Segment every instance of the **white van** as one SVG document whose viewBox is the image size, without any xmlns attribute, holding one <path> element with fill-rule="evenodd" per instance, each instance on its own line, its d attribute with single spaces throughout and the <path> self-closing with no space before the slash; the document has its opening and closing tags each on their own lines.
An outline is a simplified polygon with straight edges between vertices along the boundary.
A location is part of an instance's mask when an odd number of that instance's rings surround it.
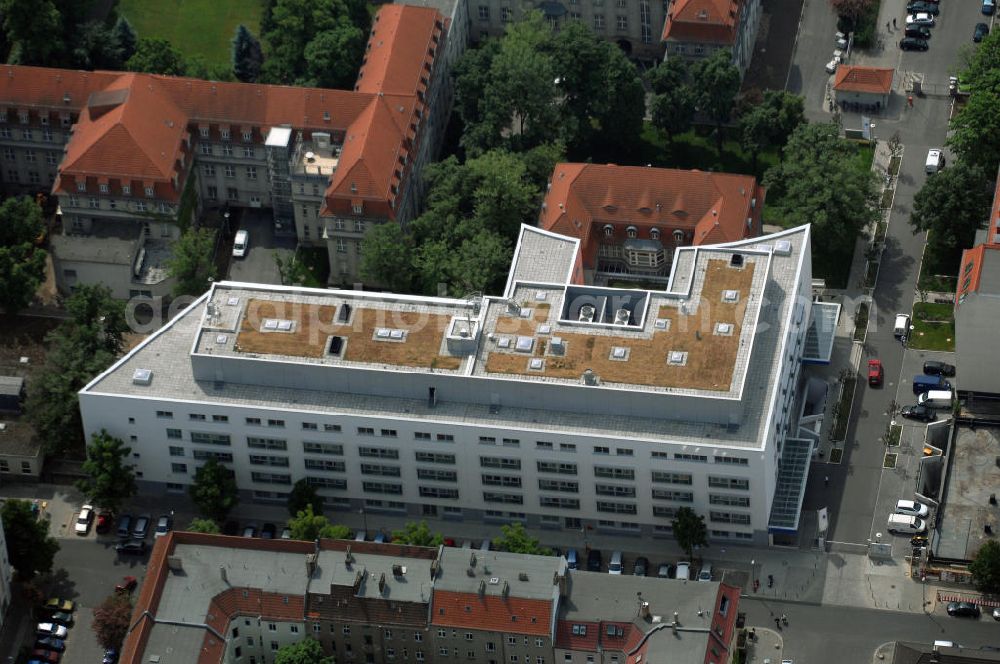
<svg viewBox="0 0 1000 664">
<path fill-rule="evenodd" d="M 926 173 L 931 174 L 937 173 L 944 168 L 946 160 L 941 149 L 937 148 L 933 148 L 928 151 L 925 167 Z"/>
<path fill-rule="evenodd" d="M 895 318 L 893 335 L 897 339 L 903 339 L 908 336 L 910 329 L 910 316 L 906 314 L 896 314 Z"/>
<path fill-rule="evenodd" d="M 621 551 L 613 551 L 608 568 L 608 573 L 614 575 L 622 575 L 623 571 L 623 557 Z"/>
<path fill-rule="evenodd" d="M 353 541 L 362 542 L 366 541 L 366 530 L 357 530 Z"/>
<path fill-rule="evenodd" d="M 232 254 L 235 257 L 241 258 L 245 256 L 248 249 L 249 238 L 248 231 L 244 230 L 239 230 L 235 236 Z"/>
<path fill-rule="evenodd" d="M 926 524 L 924 520 L 914 516 L 899 514 L 893 514 L 888 517 L 887 526 L 888 533 L 911 535 L 922 534 L 926 531 Z"/>
<path fill-rule="evenodd" d="M 918 404 L 923 405 L 929 408 L 948 409 L 952 407 L 953 401 L 953 395 L 951 390 L 932 390 L 918 395 Z"/>
</svg>

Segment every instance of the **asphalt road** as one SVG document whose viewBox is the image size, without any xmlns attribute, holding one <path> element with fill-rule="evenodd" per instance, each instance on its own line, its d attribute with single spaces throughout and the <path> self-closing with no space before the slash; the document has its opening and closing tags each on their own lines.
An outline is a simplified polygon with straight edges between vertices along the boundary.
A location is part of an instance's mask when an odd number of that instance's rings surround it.
<svg viewBox="0 0 1000 664">
<path fill-rule="evenodd" d="M 244 258 L 233 257 L 230 264 L 229 279 L 235 281 L 281 285 L 280 277 L 274 257 L 276 253 L 286 260 L 293 256 L 296 244 L 295 238 L 275 238 L 273 231 L 273 221 L 269 212 L 252 209 L 243 210 L 240 229 L 248 231 L 250 239 L 248 252 Z"/>
<path fill-rule="evenodd" d="M 950 640 L 969 648 L 998 644 L 998 624 L 988 617 L 982 617 L 978 620 L 951 618 L 943 612 L 927 615 L 847 607 L 806 605 L 745 598 L 740 601 L 740 610 L 747 614 L 747 625 L 773 626 L 774 616 L 787 615 L 790 624 L 781 630 L 784 645 L 781 658 L 810 663 L 831 662 L 872 662 L 875 649 L 884 643 L 896 640 L 929 643 L 939 639 Z"/>
</svg>

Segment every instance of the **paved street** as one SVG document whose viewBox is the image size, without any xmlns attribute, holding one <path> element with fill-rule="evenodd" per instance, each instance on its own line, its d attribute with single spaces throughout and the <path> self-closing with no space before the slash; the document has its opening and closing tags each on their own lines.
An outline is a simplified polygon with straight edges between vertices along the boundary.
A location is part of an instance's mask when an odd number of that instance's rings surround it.
<svg viewBox="0 0 1000 664">
<path fill-rule="evenodd" d="M 296 238 L 281 237 L 275 238 L 273 231 L 273 220 L 269 210 L 265 211 L 252 209 L 245 209 L 242 214 L 240 229 L 248 231 L 250 237 L 249 250 L 244 258 L 232 257 L 228 279 L 235 281 L 270 284 L 281 284 L 280 277 L 274 258 L 276 252 L 285 261 L 295 254 Z"/>
</svg>

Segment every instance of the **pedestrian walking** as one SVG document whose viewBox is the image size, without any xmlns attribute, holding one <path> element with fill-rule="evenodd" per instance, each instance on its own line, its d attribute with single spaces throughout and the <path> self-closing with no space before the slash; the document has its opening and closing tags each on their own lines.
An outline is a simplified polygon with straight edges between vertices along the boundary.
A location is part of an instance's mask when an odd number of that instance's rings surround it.
<svg viewBox="0 0 1000 664">
<path fill-rule="evenodd" d="M 775 618 L 776 629 L 780 630 L 781 628 L 781 623 L 780 618 L 776 617 Z"/>
<path fill-rule="evenodd" d="M 788 624 L 788 620 L 786 614 L 782 614 L 780 618 L 780 620 L 783 625 L 787 625 Z"/>
<path fill-rule="evenodd" d="M 890 31 L 890 22 L 887 21 L 886 26 L 886 30 L 889 31 Z"/>
<path fill-rule="evenodd" d="M 895 29 L 898 27 L 896 18 L 893 18 L 892 21 L 893 28 Z"/>
<path fill-rule="evenodd" d="M 829 477 L 825 475 L 824 480 L 825 486 L 829 486 Z"/>
</svg>

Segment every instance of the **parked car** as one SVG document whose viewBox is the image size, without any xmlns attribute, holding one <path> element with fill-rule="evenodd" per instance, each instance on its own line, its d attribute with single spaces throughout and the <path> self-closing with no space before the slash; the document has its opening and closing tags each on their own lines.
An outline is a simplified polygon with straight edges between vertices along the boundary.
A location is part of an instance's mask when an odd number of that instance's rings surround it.
<svg viewBox="0 0 1000 664">
<path fill-rule="evenodd" d="M 834 58 L 825 65 L 825 71 L 829 74 L 833 74 L 836 72 L 837 68 L 841 62 L 841 58 L 835 56 Z"/>
<path fill-rule="evenodd" d="M 905 28 L 904 35 L 906 37 L 910 37 L 924 39 L 929 39 L 933 32 L 925 26 L 912 25 Z"/>
<path fill-rule="evenodd" d="M 925 12 L 935 16 L 940 14 L 939 4 L 927 2 L 923 0 L 913 0 L 907 3 L 907 12 L 912 14 L 916 13 Z"/>
<path fill-rule="evenodd" d="M 172 518 L 168 515 L 161 515 L 158 519 L 154 534 L 154 538 L 159 538 L 166 535 L 171 530 L 173 525 Z"/>
<path fill-rule="evenodd" d="M 657 573 L 657 578 L 673 578 L 675 570 L 674 565 L 667 563 L 663 563 L 658 566 Z"/>
<path fill-rule="evenodd" d="M 286 527 L 281 531 L 280 538 L 283 539 L 291 539 L 291 532 L 290 528 Z M 454 546 L 454 540 L 450 540 L 453 542 L 450 546 Z"/>
<path fill-rule="evenodd" d="M 998 608 L 994 608 L 992 612 L 992 616 L 995 620 L 1000 621 L 1000 607 L 996 607 Z"/>
<path fill-rule="evenodd" d="M 147 537 L 152 519 L 151 515 L 147 514 L 143 514 L 138 517 L 135 522 L 132 533 L 132 538 L 139 540 L 143 540 Z"/>
<path fill-rule="evenodd" d="M 969 602 L 959 602 L 950 602 L 947 606 L 947 612 L 950 616 L 959 617 L 967 617 L 978 618 L 980 615 L 980 609 L 976 604 Z"/>
<path fill-rule="evenodd" d="M 131 535 L 131 529 L 133 518 L 131 514 L 123 514 L 119 517 L 116 534 L 121 539 L 128 539 Z"/>
<path fill-rule="evenodd" d="M 276 526 L 272 523 L 265 523 L 262 527 L 260 533 L 260 537 L 264 539 L 274 539 L 276 534 Z"/>
<path fill-rule="evenodd" d="M 924 39 L 910 37 L 906 37 L 899 42 L 900 49 L 906 51 L 927 51 L 929 48 L 929 43 Z"/>
<path fill-rule="evenodd" d="M 248 230 L 238 230 L 235 236 L 232 252 L 232 257 L 244 258 L 248 250 L 249 238 Z"/>
<path fill-rule="evenodd" d="M 565 555 L 567 562 L 567 566 L 569 570 L 577 570 L 579 561 L 577 549 L 571 548 L 566 551 L 566 555 Z"/>
<path fill-rule="evenodd" d="M 116 592 L 123 593 L 131 593 L 137 586 L 137 578 L 134 576 L 125 576 L 115 587 Z"/>
<path fill-rule="evenodd" d="M 924 361 L 923 368 L 923 374 L 928 375 L 939 375 L 947 377 L 951 377 L 955 375 L 955 366 L 941 361 L 929 361 Z"/>
<path fill-rule="evenodd" d="M 64 626 L 51 622 L 44 622 L 36 624 L 36 633 L 41 636 L 49 636 L 61 639 L 65 639 L 68 633 L 68 629 Z"/>
<path fill-rule="evenodd" d="M 933 421 L 936 416 L 933 410 L 924 405 L 909 405 L 902 408 L 900 412 L 901 416 L 908 419 L 912 419 L 927 422 Z"/>
<path fill-rule="evenodd" d="M 69 612 L 55 612 L 49 615 L 49 621 L 70 627 L 71 627 L 74 621 L 73 614 Z"/>
<path fill-rule="evenodd" d="M 974 29 L 973 40 L 976 44 L 980 42 L 989 34 L 989 27 L 986 23 L 977 23 Z"/>
<path fill-rule="evenodd" d="M 899 313 L 895 316 L 893 333 L 895 338 L 899 340 L 903 340 L 909 336 L 911 319 L 908 314 Z"/>
<path fill-rule="evenodd" d="M 58 663 L 61 658 L 61 653 L 59 652 L 47 649 L 36 648 L 31 651 L 30 656 L 32 661 L 44 662 L 54 664 Z"/>
<path fill-rule="evenodd" d="M 252 538 L 257 536 L 257 525 L 252 523 L 245 526 L 242 532 L 242 537 Z"/>
<path fill-rule="evenodd" d="M 614 575 L 622 575 L 624 570 L 623 555 L 621 551 L 614 551 L 611 556 L 608 568 L 608 573 Z"/>
<path fill-rule="evenodd" d="M 147 548 L 145 542 L 140 540 L 141 541 L 130 541 L 118 544 L 115 548 L 117 553 L 121 555 L 135 555 L 137 556 L 145 554 Z"/>
<path fill-rule="evenodd" d="M 382 530 L 378 530 L 374 536 L 373 542 L 378 543 L 386 543 L 391 541 L 391 536 Z"/>
<path fill-rule="evenodd" d="M 993 14 L 995 10 L 995 4 L 994 0 L 983 0 L 982 2 L 981 11 L 983 15 L 989 16 Z"/>
<path fill-rule="evenodd" d="M 90 526 L 93 518 L 93 507 L 88 504 L 84 504 L 81 508 L 75 524 L 75 531 L 77 535 L 86 535 L 89 531 Z"/>
<path fill-rule="evenodd" d="M 679 562 L 676 566 L 675 574 L 674 578 L 681 580 L 686 580 L 690 579 L 690 562 Z"/>
<path fill-rule="evenodd" d="M 924 518 L 928 517 L 929 512 L 929 507 L 922 503 L 911 500 L 899 500 L 896 504 L 895 513 Z"/>
<path fill-rule="evenodd" d="M 880 360 L 876 359 L 870 359 L 868 362 L 868 382 L 869 386 L 876 387 L 882 386 L 884 377 L 884 369 Z"/>
<path fill-rule="evenodd" d="M 905 23 L 907 25 L 922 25 L 932 27 L 936 24 L 935 18 L 927 12 L 921 12 L 920 13 L 907 15 Z"/>
<path fill-rule="evenodd" d="M 633 575 L 640 576 L 647 576 L 649 569 L 649 562 L 647 557 L 640 556 L 635 559 L 633 570 Z"/>
<path fill-rule="evenodd" d="M 43 608 L 49 612 L 73 612 L 76 607 L 75 601 L 58 597 L 54 597 L 47 600 Z"/>
<path fill-rule="evenodd" d="M 65 641 L 52 636 L 48 637 L 36 638 L 35 647 L 61 652 L 65 649 Z"/>
<path fill-rule="evenodd" d="M 698 581 L 712 581 L 712 564 L 709 562 L 703 562 L 702 567 L 698 575 Z"/>
<path fill-rule="evenodd" d="M 98 534 L 107 534 L 110 530 L 112 519 L 111 513 L 106 511 L 102 511 L 97 516 L 95 529 Z"/>
<path fill-rule="evenodd" d="M 595 549 L 591 549 L 588 555 L 587 566 L 587 571 L 600 572 L 603 564 L 601 551 Z"/>
</svg>

